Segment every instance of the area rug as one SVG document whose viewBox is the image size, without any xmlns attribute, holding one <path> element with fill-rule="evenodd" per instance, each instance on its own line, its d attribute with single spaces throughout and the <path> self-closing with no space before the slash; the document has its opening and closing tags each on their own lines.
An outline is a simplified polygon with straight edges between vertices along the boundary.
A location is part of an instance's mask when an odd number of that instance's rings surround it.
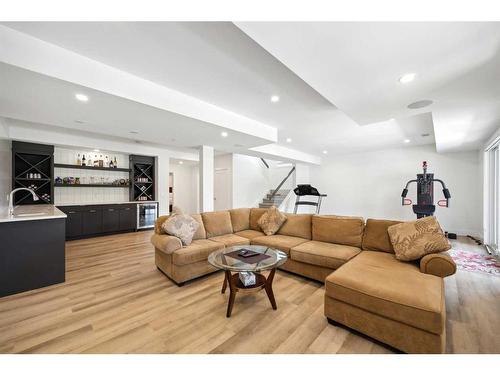
<svg viewBox="0 0 500 375">
<path fill-rule="evenodd" d="M 453 259 L 457 265 L 457 268 L 465 271 L 482 273 L 495 276 L 500 276 L 500 261 L 493 256 L 460 250 L 451 249 L 448 253 Z"/>
</svg>

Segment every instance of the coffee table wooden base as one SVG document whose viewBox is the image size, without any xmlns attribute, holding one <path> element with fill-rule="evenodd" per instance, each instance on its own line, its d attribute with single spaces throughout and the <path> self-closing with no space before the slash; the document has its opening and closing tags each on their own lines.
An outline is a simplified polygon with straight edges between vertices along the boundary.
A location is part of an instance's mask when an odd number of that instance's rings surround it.
<svg viewBox="0 0 500 375">
<path fill-rule="evenodd" d="M 275 311 L 277 307 L 272 288 L 272 284 L 275 273 L 275 268 L 270 271 L 270 272 L 267 278 L 260 273 L 255 273 L 256 279 L 255 285 L 249 286 L 244 286 L 244 285 L 239 278 L 239 273 L 230 274 L 232 273 L 226 269 L 221 293 L 224 294 L 229 283 L 230 294 L 228 304 L 226 317 L 230 317 L 231 315 L 237 291 L 238 292 L 256 292 L 265 289 L 267 295 L 270 301 L 272 307 Z"/>
</svg>

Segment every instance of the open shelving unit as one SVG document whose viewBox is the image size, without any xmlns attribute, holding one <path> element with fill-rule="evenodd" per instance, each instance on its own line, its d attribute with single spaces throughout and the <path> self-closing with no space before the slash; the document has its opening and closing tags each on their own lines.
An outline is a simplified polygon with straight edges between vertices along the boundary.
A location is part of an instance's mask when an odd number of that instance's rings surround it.
<svg viewBox="0 0 500 375">
<path fill-rule="evenodd" d="M 12 141 L 12 188 L 30 188 L 35 192 L 39 199 L 38 201 L 34 201 L 31 193 L 24 191 L 17 192 L 14 196 L 14 205 L 35 204 L 52 204 L 54 195 L 53 173 L 54 169 L 54 146 Z M 30 174 L 40 175 L 40 178 L 31 178 Z"/>
<path fill-rule="evenodd" d="M 135 155 L 130 155 L 129 159 L 130 161 L 130 179 L 132 185 L 130 191 L 130 200 L 135 201 L 146 202 L 155 200 L 155 162 L 154 157 Z"/>
<path fill-rule="evenodd" d="M 113 188 L 128 188 L 131 186 L 129 185 L 122 185 L 104 184 L 56 184 L 53 186 L 58 187 L 77 187 L 75 188 L 82 187 L 94 187 Z"/>
<path fill-rule="evenodd" d="M 84 166 L 68 164 L 55 163 L 53 167 L 62 168 L 78 169 L 93 170 L 109 171 L 126 172 L 130 172 L 130 168 L 116 168 L 102 167 Z"/>
</svg>

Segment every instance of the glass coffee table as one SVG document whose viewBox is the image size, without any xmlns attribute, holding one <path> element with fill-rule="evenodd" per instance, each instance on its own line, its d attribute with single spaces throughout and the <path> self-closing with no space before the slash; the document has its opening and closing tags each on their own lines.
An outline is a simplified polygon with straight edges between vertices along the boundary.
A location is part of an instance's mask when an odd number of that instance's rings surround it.
<svg viewBox="0 0 500 375">
<path fill-rule="evenodd" d="M 282 251 L 265 246 L 249 245 L 244 245 L 240 246 L 234 246 L 215 251 L 209 255 L 208 262 L 215 267 L 225 271 L 225 276 L 221 292 L 224 293 L 229 283 L 230 293 L 226 317 L 230 317 L 237 292 L 255 292 L 264 289 L 270 301 L 272 307 L 275 311 L 277 307 L 272 288 L 272 284 L 277 266 L 284 264 L 287 260 L 287 255 Z M 255 283 L 252 285 L 245 286 L 239 276 L 239 272 L 249 272 L 255 275 Z M 242 250 L 257 253 L 252 256 L 244 257 L 241 253 Z M 267 277 L 260 273 L 263 271 L 270 271 Z"/>
</svg>

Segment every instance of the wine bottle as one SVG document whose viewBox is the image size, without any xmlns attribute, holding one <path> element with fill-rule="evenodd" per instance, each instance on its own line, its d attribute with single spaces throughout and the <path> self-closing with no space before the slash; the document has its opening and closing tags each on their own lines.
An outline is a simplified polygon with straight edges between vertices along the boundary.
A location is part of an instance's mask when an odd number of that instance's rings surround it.
<svg viewBox="0 0 500 375">
<path fill-rule="evenodd" d="M 94 167 L 98 167 L 99 165 L 99 161 L 96 153 L 94 156 L 94 160 L 93 165 Z"/>
<path fill-rule="evenodd" d="M 104 162 L 102 154 L 101 153 L 99 160 L 99 164 L 98 162 L 99 167 L 102 167 L 100 168 L 104 167 Z"/>
<path fill-rule="evenodd" d="M 104 165 L 107 169 L 109 166 L 109 159 L 107 154 L 105 157 L 105 163 Z"/>
<path fill-rule="evenodd" d="M 114 168 L 117 168 L 117 160 L 115 155 L 114 160 Z"/>
<path fill-rule="evenodd" d="M 82 165 L 81 164 L 80 154 L 78 154 L 76 164 L 78 166 Z"/>
<path fill-rule="evenodd" d="M 83 166 L 86 166 L 86 159 L 84 153 L 81 161 L 81 165 Z"/>
<path fill-rule="evenodd" d="M 109 168 L 113 168 L 114 167 L 113 160 L 111 160 L 109 164 Z"/>
</svg>

